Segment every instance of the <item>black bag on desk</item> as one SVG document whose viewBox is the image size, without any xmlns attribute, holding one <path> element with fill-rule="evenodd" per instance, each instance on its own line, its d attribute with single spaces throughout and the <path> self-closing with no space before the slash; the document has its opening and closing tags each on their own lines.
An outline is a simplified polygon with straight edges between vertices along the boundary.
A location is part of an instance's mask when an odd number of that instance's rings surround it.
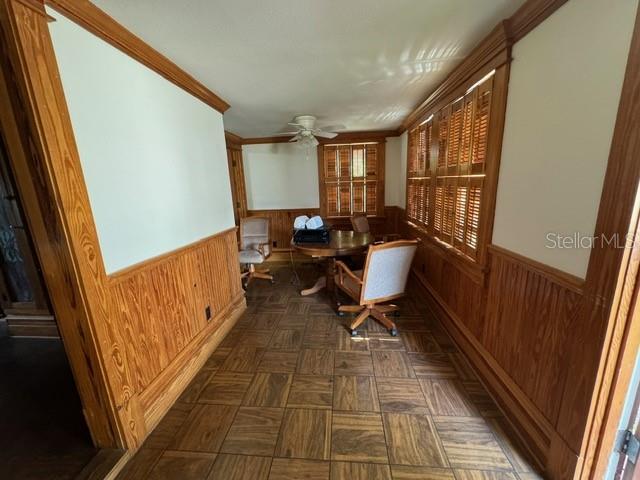
<svg viewBox="0 0 640 480">
<path fill-rule="evenodd" d="M 303 244 L 309 244 L 313 243 L 318 244 L 328 244 L 330 240 L 330 229 L 326 226 L 316 229 L 294 229 L 293 234 L 293 239 L 294 243 Z"/>
</svg>

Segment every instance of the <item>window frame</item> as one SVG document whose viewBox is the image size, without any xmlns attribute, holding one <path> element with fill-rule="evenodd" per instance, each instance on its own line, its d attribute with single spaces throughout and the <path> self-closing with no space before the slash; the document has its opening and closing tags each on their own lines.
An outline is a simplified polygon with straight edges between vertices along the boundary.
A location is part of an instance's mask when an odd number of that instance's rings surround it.
<svg viewBox="0 0 640 480">
<path fill-rule="evenodd" d="M 488 67 L 478 71 L 450 93 L 433 102 L 427 110 L 407 128 L 407 153 L 405 222 L 413 232 L 425 240 L 439 251 L 445 254 L 480 280 L 487 263 L 487 249 L 492 233 L 500 158 L 504 125 L 509 67 L 509 62 L 493 68 Z M 456 246 L 455 240 L 449 243 L 440 238 L 434 230 L 437 178 L 446 178 L 449 168 L 448 164 L 438 166 L 439 151 L 440 115 L 450 113 L 451 106 L 460 100 L 464 103 L 465 95 L 482 85 L 482 80 L 491 79 L 491 95 L 489 105 L 490 112 L 487 127 L 488 131 L 485 147 L 484 174 L 480 198 L 479 217 L 476 234 L 477 238 L 475 254 L 471 256 Z M 429 172 L 424 175 L 430 177 L 429 221 L 425 224 L 410 217 L 412 208 L 411 191 L 411 184 L 415 177 L 411 177 L 412 133 L 419 126 L 432 121 L 432 137 L 429 155 Z"/>
<path fill-rule="evenodd" d="M 365 215 L 370 218 L 384 217 L 384 205 L 385 160 L 386 138 L 382 137 L 373 137 L 347 141 L 323 141 L 317 148 L 320 207 L 320 214 L 323 218 L 332 219 L 348 219 L 354 215 Z M 349 211 L 336 215 L 328 209 L 328 189 L 331 184 L 342 185 L 348 185 L 352 193 L 354 185 L 375 185 L 375 209 L 370 210 L 367 205 L 364 212 L 353 210 L 353 195 L 351 194 Z M 339 148 L 350 147 L 349 180 L 342 179 L 328 175 L 325 154 L 326 147 L 336 147 L 336 170 L 340 170 Z M 353 153 L 353 148 L 363 146 L 365 151 L 369 145 L 376 145 L 376 172 L 372 176 L 368 171 L 368 166 L 365 159 L 364 166 L 364 177 L 352 177 Z M 363 192 L 363 202 L 366 206 L 366 188 Z"/>
</svg>

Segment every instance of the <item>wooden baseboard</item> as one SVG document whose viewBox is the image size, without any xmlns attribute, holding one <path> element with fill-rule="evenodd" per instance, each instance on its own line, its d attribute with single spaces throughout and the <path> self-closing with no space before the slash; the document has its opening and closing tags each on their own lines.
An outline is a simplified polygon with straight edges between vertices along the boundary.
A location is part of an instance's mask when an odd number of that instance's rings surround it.
<svg viewBox="0 0 640 480">
<path fill-rule="evenodd" d="M 15 316 L 9 315 L 6 319 L 8 330 L 8 334 L 13 337 L 34 337 L 61 338 L 54 318 L 51 316 Z"/>
<path fill-rule="evenodd" d="M 242 292 L 204 328 L 143 391 L 139 395 L 139 400 L 144 416 L 146 431 L 150 433 L 157 425 L 166 413 L 175 402 L 222 340 L 235 324 L 246 308 L 246 300 Z"/>
<path fill-rule="evenodd" d="M 540 469 L 544 470 L 548 460 L 551 441 L 555 433 L 553 427 L 533 404 L 466 327 L 459 317 L 453 312 L 419 272 L 412 271 L 419 284 L 424 288 L 427 304 L 443 325 L 480 379 L 483 384 L 516 432 Z"/>
</svg>

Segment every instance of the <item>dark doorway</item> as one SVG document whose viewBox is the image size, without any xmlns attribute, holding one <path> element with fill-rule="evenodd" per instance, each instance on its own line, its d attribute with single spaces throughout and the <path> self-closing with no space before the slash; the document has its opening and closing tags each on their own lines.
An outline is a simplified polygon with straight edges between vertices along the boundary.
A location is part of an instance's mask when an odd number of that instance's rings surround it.
<svg viewBox="0 0 640 480">
<path fill-rule="evenodd" d="M 69 364 L 49 303 L 37 258 L 14 184 L 5 147 L 0 139 L 0 305 L 2 312 L 0 323 L 0 479 L 74 479 L 96 454 L 82 411 L 82 407 Z"/>
</svg>

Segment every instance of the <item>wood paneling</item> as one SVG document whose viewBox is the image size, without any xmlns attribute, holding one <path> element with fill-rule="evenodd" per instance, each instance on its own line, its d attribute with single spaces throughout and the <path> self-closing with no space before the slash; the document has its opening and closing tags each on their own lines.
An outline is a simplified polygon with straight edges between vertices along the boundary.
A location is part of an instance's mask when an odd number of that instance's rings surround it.
<svg viewBox="0 0 640 480">
<path fill-rule="evenodd" d="M 249 210 L 247 216 L 256 216 L 265 217 L 269 219 L 270 236 L 273 248 L 278 249 L 290 250 L 290 245 L 292 236 L 294 219 L 298 216 L 305 215 L 310 216 L 319 215 L 319 208 L 300 208 L 302 209 L 258 210 Z"/>
<path fill-rule="evenodd" d="M 137 448 L 190 381 L 246 306 L 240 284 L 235 229 L 228 230 L 108 276 L 105 271 L 80 161 L 47 26 L 47 18 L 41 3 L 12 0 L 0 4 L 4 56 L 14 84 L 1 83 L 0 96 L 3 100 L 3 133 L 8 136 L 14 170 L 55 312 L 81 397 L 86 417 L 94 439 L 99 446 Z M 212 318 L 206 321 L 205 306 L 211 306 Z M 12 107 L 18 114 L 10 115 Z"/>
<path fill-rule="evenodd" d="M 185 71 L 181 69 L 170 60 L 152 48 L 101 10 L 88 0 L 44 0 L 48 4 L 84 28 L 176 85 L 220 112 L 223 113 L 231 106 Z"/>
<path fill-rule="evenodd" d="M 270 236 L 274 250 L 289 251 L 293 228 L 293 223 L 296 217 L 302 215 L 312 216 L 320 214 L 320 208 L 303 208 L 299 209 L 248 210 L 247 216 L 259 216 L 269 218 L 270 224 Z M 379 235 L 398 232 L 402 216 L 402 210 L 397 207 L 385 207 L 385 217 L 370 217 L 368 220 L 373 234 Z M 327 221 L 335 228 L 341 230 L 353 230 L 349 218 L 339 219 L 333 218 Z"/>
</svg>

